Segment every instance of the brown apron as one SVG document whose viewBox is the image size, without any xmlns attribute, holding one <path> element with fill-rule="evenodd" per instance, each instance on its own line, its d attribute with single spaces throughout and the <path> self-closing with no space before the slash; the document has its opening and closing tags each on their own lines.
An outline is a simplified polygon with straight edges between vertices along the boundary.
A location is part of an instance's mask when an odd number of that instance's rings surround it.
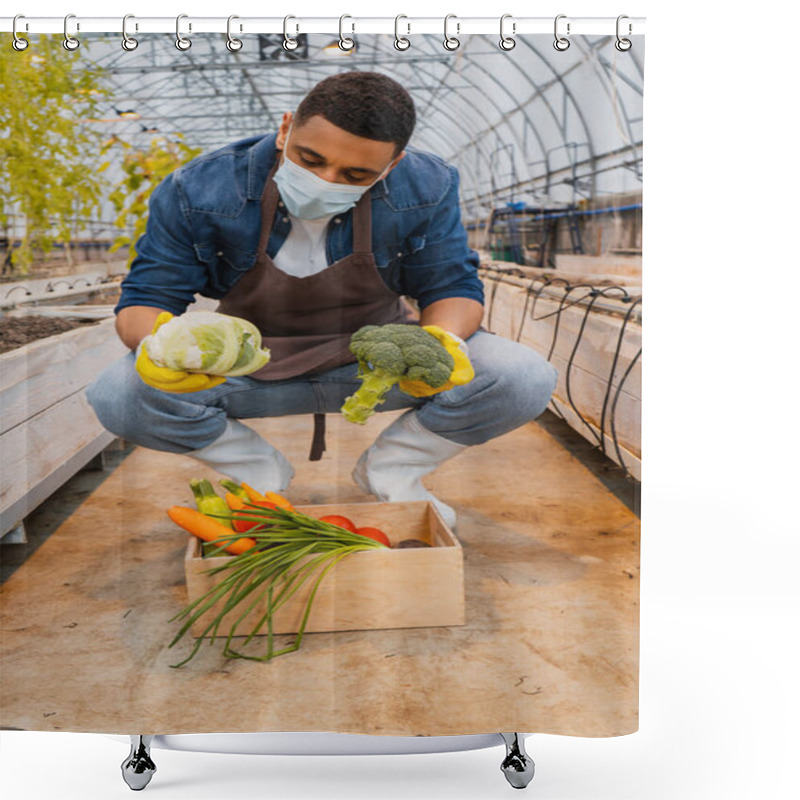
<svg viewBox="0 0 800 800">
<path fill-rule="evenodd" d="M 278 268 L 267 253 L 267 244 L 272 230 L 279 194 L 273 178 L 277 163 L 268 177 L 261 200 L 261 230 L 256 263 L 234 286 L 216 308 L 219 312 L 249 320 L 261 330 L 264 345 L 271 351 L 271 362 L 248 376 L 262 381 L 279 380 L 324 371 L 356 361 L 349 349 L 350 335 L 366 324 L 408 323 L 412 317 L 410 309 L 400 296 L 388 288 L 378 272 L 371 247 L 371 203 L 369 190 L 360 198 L 353 211 L 353 253 L 335 262 L 316 274 L 301 278 L 287 274 Z M 315 414 L 315 440 L 318 452 L 325 418 Z"/>
</svg>

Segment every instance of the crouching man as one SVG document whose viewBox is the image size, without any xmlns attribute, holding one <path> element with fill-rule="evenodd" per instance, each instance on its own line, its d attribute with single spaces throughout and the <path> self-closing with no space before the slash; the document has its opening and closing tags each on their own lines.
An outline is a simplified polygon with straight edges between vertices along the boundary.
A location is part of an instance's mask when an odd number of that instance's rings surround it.
<svg viewBox="0 0 800 800">
<path fill-rule="evenodd" d="M 360 386 L 357 361 L 349 346 L 352 333 L 366 325 L 419 324 L 455 358 L 452 379 L 437 388 L 394 384 L 377 411 L 408 410 L 386 428 L 359 459 L 352 476 L 358 485 L 381 501 L 433 500 L 450 526 L 455 524 L 454 510 L 426 491 L 420 480 L 448 459 L 535 419 L 546 407 L 557 382 L 554 368 L 534 350 L 480 329 L 484 303 L 476 253 L 469 248 L 460 216 L 457 171 L 439 157 L 407 146 L 416 121 L 413 99 L 398 83 L 379 73 L 349 72 L 327 77 L 310 91 L 294 112 L 285 112 L 278 132 L 241 141 L 191 161 L 168 176 L 152 193 L 147 226 L 115 310 L 118 336 L 133 351 L 105 370 L 86 392 L 102 425 L 117 435 L 145 447 L 190 456 L 237 481 L 275 492 L 285 492 L 295 471 L 285 457 L 240 419 L 338 411 Z M 179 319 L 197 294 L 220 300 L 218 311 L 254 323 L 271 353 L 269 363 L 246 375 L 219 377 L 153 363 L 141 345 L 165 310 Z M 417 301 L 420 321 L 411 318 L 404 295 Z M 459 381 L 457 371 L 466 369 L 471 379 Z"/>
</svg>

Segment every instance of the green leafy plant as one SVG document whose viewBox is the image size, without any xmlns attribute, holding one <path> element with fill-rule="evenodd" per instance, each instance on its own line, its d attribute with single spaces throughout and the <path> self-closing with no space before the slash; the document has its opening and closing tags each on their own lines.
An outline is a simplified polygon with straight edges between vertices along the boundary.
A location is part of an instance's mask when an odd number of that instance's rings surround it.
<svg viewBox="0 0 800 800">
<path fill-rule="evenodd" d="M 142 150 L 118 139 L 106 148 L 117 144 L 127 150 L 121 166 L 125 176 L 116 186 L 109 196 L 118 214 L 115 224 L 117 228 L 126 229 L 126 233 L 117 238 L 110 249 L 112 253 L 123 247 L 128 247 L 128 267 L 136 256 L 135 244 L 145 230 L 148 213 L 148 200 L 155 187 L 170 173 L 200 154 L 201 149 L 191 147 L 182 141 L 182 134 L 176 134 L 174 139 L 156 137 L 151 140 L 148 149 Z M 100 169 L 106 169 L 111 162 L 105 162 Z"/>
<path fill-rule="evenodd" d="M 68 52 L 62 46 L 63 37 L 41 35 L 25 51 L 17 52 L 5 43 L 0 51 L 0 183 L 3 188 L 0 204 L 0 221 L 13 252 L 12 269 L 19 274 L 28 274 L 35 247 L 48 253 L 56 242 L 65 242 L 68 257 L 72 232 L 87 222 L 98 207 L 106 185 L 97 165 L 102 135 L 90 125 L 109 93 L 102 86 L 103 71 L 88 60 L 89 42 L 83 42 L 79 52 Z"/>
</svg>

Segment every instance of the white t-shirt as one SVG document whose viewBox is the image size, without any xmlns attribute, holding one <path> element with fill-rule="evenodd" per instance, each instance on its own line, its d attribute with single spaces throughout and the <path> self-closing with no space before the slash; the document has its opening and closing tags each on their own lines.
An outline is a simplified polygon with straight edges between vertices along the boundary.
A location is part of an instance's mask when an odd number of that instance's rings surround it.
<svg viewBox="0 0 800 800">
<path fill-rule="evenodd" d="M 315 220 L 306 220 L 288 214 L 292 226 L 288 236 L 273 259 L 276 266 L 282 271 L 290 275 L 301 278 L 316 274 L 328 267 L 325 250 L 327 225 L 334 215 Z"/>
</svg>

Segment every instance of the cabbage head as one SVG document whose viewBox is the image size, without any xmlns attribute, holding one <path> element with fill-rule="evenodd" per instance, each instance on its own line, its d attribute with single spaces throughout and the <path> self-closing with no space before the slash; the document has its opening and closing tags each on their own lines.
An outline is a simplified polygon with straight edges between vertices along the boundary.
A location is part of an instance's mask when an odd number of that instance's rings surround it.
<svg viewBox="0 0 800 800">
<path fill-rule="evenodd" d="M 199 311 L 176 316 L 164 324 L 147 338 L 147 351 L 153 363 L 170 369 L 224 376 L 246 375 L 266 365 L 270 359 L 270 350 L 261 347 L 261 334 L 258 328 L 247 320 L 215 312 Z"/>
</svg>

